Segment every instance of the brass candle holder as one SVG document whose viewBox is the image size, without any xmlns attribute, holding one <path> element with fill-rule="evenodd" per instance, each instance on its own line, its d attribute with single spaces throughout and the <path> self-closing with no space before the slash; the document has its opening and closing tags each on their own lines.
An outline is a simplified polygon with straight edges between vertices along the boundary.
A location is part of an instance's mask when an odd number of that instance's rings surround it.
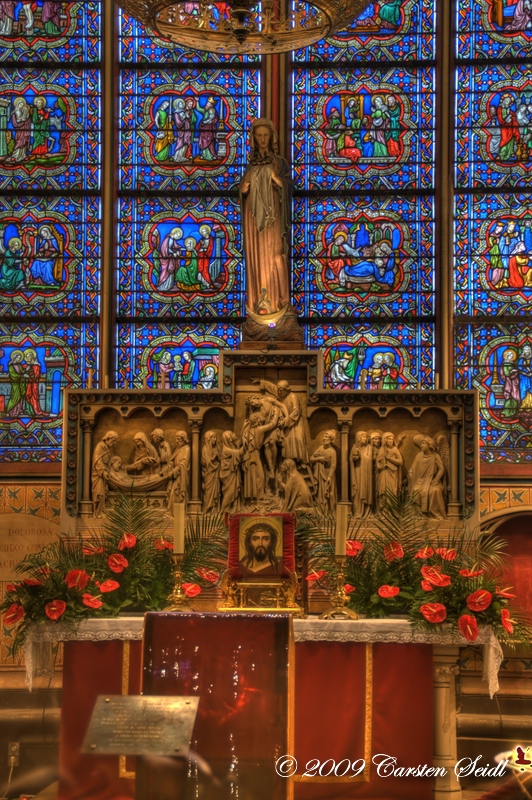
<svg viewBox="0 0 532 800">
<path fill-rule="evenodd" d="M 336 555 L 335 560 L 337 566 L 336 581 L 331 587 L 329 596 L 332 604 L 331 608 L 327 610 L 320 615 L 320 619 L 344 618 L 345 619 L 359 619 L 359 615 L 353 610 L 347 607 L 349 599 L 344 587 L 346 570 L 346 563 L 347 557 Z"/>
<path fill-rule="evenodd" d="M 193 610 L 186 595 L 183 591 L 182 586 L 182 565 L 184 554 L 173 554 L 172 557 L 174 564 L 174 587 L 168 598 L 169 605 L 163 610 L 172 612 L 181 611 L 191 611 Z"/>
</svg>

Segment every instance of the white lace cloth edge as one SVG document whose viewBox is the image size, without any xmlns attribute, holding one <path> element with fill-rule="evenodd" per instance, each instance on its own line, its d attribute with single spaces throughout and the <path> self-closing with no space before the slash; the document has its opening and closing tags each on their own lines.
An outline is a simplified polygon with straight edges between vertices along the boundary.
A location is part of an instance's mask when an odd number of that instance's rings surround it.
<svg viewBox="0 0 532 800">
<path fill-rule="evenodd" d="M 316 641 L 390 643 L 467 646 L 473 644 L 483 646 L 483 680 L 487 683 L 490 699 L 499 690 L 498 674 L 503 658 L 502 647 L 489 626 L 481 626 L 476 641 L 471 643 L 455 631 L 424 631 L 412 628 L 409 621 L 396 619 L 324 620 L 317 618 L 293 620 L 295 642 Z M 42 668 L 50 662 L 50 648 L 45 643 L 72 641 L 142 640 L 145 616 L 107 619 L 96 619 L 84 621 L 75 626 L 48 623 L 32 627 L 25 644 L 26 684 L 31 692 L 33 677 L 46 671 Z"/>
</svg>

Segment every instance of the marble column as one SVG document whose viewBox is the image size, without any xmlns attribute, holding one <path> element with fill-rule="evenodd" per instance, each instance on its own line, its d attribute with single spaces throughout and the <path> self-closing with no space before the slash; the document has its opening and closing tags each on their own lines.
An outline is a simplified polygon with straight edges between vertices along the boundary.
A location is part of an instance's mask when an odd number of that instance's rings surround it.
<svg viewBox="0 0 532 800">
<path fill-rule="evenodd" d="M 443 768 L 445 774 L 436 776 L 433 796 L 434 800 L 462 800 L 462 790 L 454 771 L 457 760 L 456 715 L 455 680 L 459 670 L 457 663 L 459 652 L 458 646 L 440 645 L 434 645 L 433 650 L 434 710 L 434 758 L 433 763 L 435 767 Z"/>
</svg>

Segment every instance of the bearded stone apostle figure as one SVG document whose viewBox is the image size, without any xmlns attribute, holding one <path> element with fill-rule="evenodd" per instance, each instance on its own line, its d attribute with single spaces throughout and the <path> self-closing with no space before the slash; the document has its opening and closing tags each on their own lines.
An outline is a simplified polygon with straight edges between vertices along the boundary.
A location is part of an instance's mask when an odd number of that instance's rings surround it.
<svg viewBox="0 0 532 800">
<path fill-rule="evenodd" d="M 247 280 L 247 309 L 250 338 L 268 338 L 276 328 L 284 327 L 283 335 L 287 338 L 296 340 L 301 338 L 294 312 L 290 305 L 288 255 L 290 224 L 290 199 L 292 184 L 287 162 L 278 155 L 277 135 L 272 122 L 264 117 L 253 121 L 250 138 L 250 160 L 240 185 L 242 221 Z"/>
</svg>

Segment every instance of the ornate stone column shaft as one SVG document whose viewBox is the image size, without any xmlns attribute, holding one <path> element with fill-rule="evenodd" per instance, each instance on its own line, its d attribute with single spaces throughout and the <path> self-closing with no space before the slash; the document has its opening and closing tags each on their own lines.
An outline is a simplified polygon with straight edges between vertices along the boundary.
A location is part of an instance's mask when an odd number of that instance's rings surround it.
<svg viewBox="0 0 532 800">
<path fill-rule="evenodd" d="M 457 760 L 456 719 L 455 677 L 458 672 L 457 662 L 459 654 L 459 646 L 433 645 L 434 692 L 434 766 L 443 768 L 446 774 L 435 777 L 434 800 L 461 800 L 462 794 L 460 784 L 454 771 Z"/>
<path fill-rule="evenodd" d="M 341 493 L 340 500 L 343 502 L 349 502 L 349 433 L 351 426 L 351 422 L 340 422 L 340 429 L 341 439 L 340 443 L 341 449 L 341 457 L 340 461 L 341 465 Z"/>
<path fill-rule="evenodd" d="M 82 494 L 80 504 L 80 516 L 87 517 L 92 514 L 91 483 L 91 476 L 92 466 L 91 462 L 92 442 L 92 433 L 94 426 L 94 420 L 81 420 L 81 428 L 83 432 L 83 465 Z"/>
<path fill-rule="evenodd" d="M 449 517 L 460 517 L 461 513 L 461 508 L 459 490 L 459 443 L 460 431 L 458 422 L 454 421 L 451 425 L 450 462 L 450 468 L 451 496 L 448 508 L 448 513 Z"/>
<path fill-rule="evenodd" d="M 201 513 L 200 487 L 200 439 L 201 423 L 198 419 L 190 421 L 191 431 L 191 497 L 188 506 L 188 512 L 192 514 L 197 514 Z"/>
</svg>

